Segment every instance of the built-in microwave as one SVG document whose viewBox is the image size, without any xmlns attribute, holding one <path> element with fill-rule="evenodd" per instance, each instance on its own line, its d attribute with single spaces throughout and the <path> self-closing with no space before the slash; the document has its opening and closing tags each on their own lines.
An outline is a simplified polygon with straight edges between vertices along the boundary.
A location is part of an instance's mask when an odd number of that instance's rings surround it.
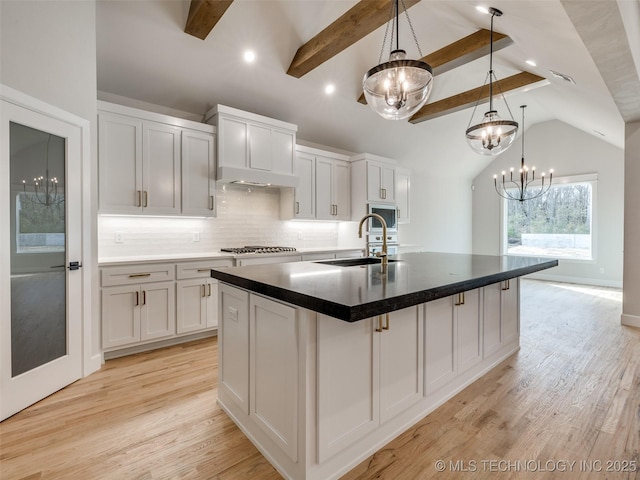
<svg viewBox="0 0 640 480">
<path fill-rule="evenodd" d="M 372 204 L 368 204 L 368 213 L 372 213 L 380 215 L 384 219 L 387 226 L 387 232 L 392 233 L 397 232 L 397 207 L 394 205 Z M 377 218 L 369 218 L 369 233 L 382 233 L 382 224 Z"/>
</svg>

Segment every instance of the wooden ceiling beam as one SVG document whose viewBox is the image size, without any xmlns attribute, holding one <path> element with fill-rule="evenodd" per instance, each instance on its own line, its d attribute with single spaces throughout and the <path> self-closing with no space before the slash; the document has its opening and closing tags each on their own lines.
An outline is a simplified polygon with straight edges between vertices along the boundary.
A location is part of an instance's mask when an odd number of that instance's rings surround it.
<svg viewBox="0 0 640 480">
<path fill-rule="evenodd" d="M 192 35 L 203 40 L 205 39 L 229 7 L 233 2 L 233 0 L 191 0 L 189 12 L 185 28 L 185 33 Z"/>
<path fill-rule="evenodd" d="M 425 105 L 408 120 L 414 124 L 456 112 L 474 106 L 478 101 L 480 105 L 489 101 L 489 89 L 488 84 L 468 91 L 431 103 Z M 549 82 L 544 78 L 529 72 L 522 72 L 498 81 L 498 85 L 494 86 L 494 96 L 499 95 L 500 91 L 504 93 L 525 87 L 542 81 Z"/>
<path fill-rule="evenodd" d="M 362 0 L 310 40 L 301 46 L 297 51 L 288 69 L 286 74 L 299 78 L 333 57 L 389 21 L 389 17 L 394 0 Z M 402 4 L 408 9 L 421 0 L 405 0 L 400 3 L 400 14 L 404 11 Z"/>
<path fill-rule="evenodd" d="M 490 53 L 491 33 L 488 29 L 481 29 L 438 50 L 427 55 L 420 59 L 432 67 L 434 77 L 460 66 L 486 56 Z M 507 35 L 496 32 L 494 32 L 493 39 L 493 52 L 498 51 L 512 44 L 513 40 Z M 366 104 L 366 100 L 363 92 L 358 99 L 358 102 Z"/>
</svg>

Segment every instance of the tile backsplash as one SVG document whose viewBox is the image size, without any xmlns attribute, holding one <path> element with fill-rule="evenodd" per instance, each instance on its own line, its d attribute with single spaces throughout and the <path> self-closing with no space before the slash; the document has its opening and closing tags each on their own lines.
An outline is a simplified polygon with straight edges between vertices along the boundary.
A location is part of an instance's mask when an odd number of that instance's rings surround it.
<svg viewBox="0 0 640 480">
<path fill-rule="evenodd" d="M 125 216 L 113 216 L 101 215 L 98 219 L 98 252 L 100 258 L 128 256 L 218 252 L 221 247 L 251 245 L 271 245 L 292 246 L 297 248 L 354 247 L 359 248 L 365 244 L 357 238 L 357 224 L 353 222 L 287 221 L 280 220 L 280 190 L 275 188 L 251 187 L 227 184 L 217 187 L 217 218 Z"/>
</svg>

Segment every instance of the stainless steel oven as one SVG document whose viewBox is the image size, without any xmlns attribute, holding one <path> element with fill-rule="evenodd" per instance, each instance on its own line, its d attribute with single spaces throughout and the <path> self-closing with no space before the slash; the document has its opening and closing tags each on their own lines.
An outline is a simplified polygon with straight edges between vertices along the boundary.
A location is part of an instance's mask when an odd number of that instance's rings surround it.
<svg viewBox="0 0 640 480">
<path fill-rule="evenodd" d="M 374 213 L 380 215 L 385 220 L 387 227 L 387 233 L 397 233 L 397 207 L 394 205 L 372 204 L 368 204 L 368 213 Z M 382 234 L 382 225 L 380 221 L 374 218 L 369 218 L 369 228 L 368 230 L 370 234 Z"/>
</svg>

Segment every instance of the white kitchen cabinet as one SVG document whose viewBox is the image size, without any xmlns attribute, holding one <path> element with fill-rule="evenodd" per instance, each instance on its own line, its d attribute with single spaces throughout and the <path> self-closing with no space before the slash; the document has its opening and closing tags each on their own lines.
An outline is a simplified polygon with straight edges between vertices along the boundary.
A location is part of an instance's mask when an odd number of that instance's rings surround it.
<svg viewBox="0 0 640 480">
<path fill-rule="evenodd" d="M 217 325 L 218 282 L 212 279 L 196 279 L 179 280 L 176 284 L 176 295 L 177 317 L 176 333 L 181 334 L 199 331 L 218 326 Z"/>
<path fill-rule="evenodd" d="M 423 393 L 423 311 L 421 305 L 390 313 L 386 316 L 349 323 L 318 313 L 317 328 L 318 356 L 318 461 L 321 462 L 343 450 L 375 430 L 380 425 L 421 400 Z"/>
<path fill-rule="evenodd" d="M 519 339 L 519 279 L 512 279 L 484 287 L 483 308 L 484 340 L 483 345 L 485 358 L 498 351 L 504 346 Z"/>
<path fill-rule="evenodd" d="M 249 415 L 266 436 L 283 451 L 295 463 L 298 458 L 298 418 L 299 365 L 296 309 L 289 306 L 254 294 L 250 294 L 249 333 L 249 356 L 250 360 L 249 373 Z"/>
<path fill-rule="evenodd" d="M 368 211 L 368 203 L 396 205 L 396 162 L 390 159 L 366 153 L 351 157 L 351 204 L 353 221 L 359 221 Z"/>
<path fill-rule="evenodd" d="M 245 291 L 225 284 L 221 284 L 219 292 L 220 311 L 219 316 L 220 320 L 219 331 L 221 340 L 218 347 L 219 383 L 220 396 L 224 396 L 234 402 L 244 415 L 249 416 L 249 293 Z"/>
<path fill-rule="evenodd" d="M 482 359 L 482 355 L 480 303 L 480 290 L 476 289 L 425 303 L 426 333 L 425 358 L 425 391 L 428 395 L 453 380 L 459 374 L 478 364 Z"/>
<path fill-rule="evenodd" d="M 189 130 L 182 130 L 182 166 L 181 170 L 182 194 L 182 215 L 192 215 L 212 217 L 216 214 L 215 156 L 215 135 Z"/>
<path fill-rule="evenodd" d="M 98 102 L 99 213 L 166 215 L 180 215 L 182 211 L 182 188 L 185 184 L 186 214 L 211 215 L 213 176 L 209 170 L 213 170 L 214 150 L 213 127 L 185 120 L 104 102 Z"/>
<path fill-rule="evenodd" d="M 406 224 L 410 223 L 410 206 L 411 176 L 408 170 L 397 168 L 395 178 L 395 193 L 398 217 L 398 224 Z"/>
<path fill-rule="evenodd" d="M 153 282 L 149 283 L 102 288 L 102 347 L 106 349 L 155 340 L 173 336 L 175 332 L 175 282 Z"/>
<path fill-rule="evenodd" d="M 316 218 L 324 220 L 350 220 L 350 168 L 349 163 L 345 161 L 323 156 L 316 156 Z"/>
<path fill-rule="evenodd" d="M 223 181 L 269 184 L 280 186 L 296 186 L 298 181 L 294 173 L 294 161 L 297 126 L 292 124 L 246 112 L 222 105 L 218 105 L 205 114 L 206 122 L 217 126 L 217 138 L 218 142 L 217 155 L 217 179 Z"/>
<path fill-rule="evenodd" d="M 301 261 L 301 255 L 286 255 L 282 256 L 278 255 L 273 255 L 269 256 L 252 256 L 241 258 L 236 258 L 235 262 L 235 266 L 246 266 L 250 265 L 271 264 L 279 263 L 296 262 Z"/>
<path fill-rule="evenodd" d="M 297 152 L 295 160 L 294 171 L 299 178 L 299 184 L 293 191 L 294 195 L 293 202 L 293 217 L 299 219 L 316 219 L 316 187 L 315 156 L 302 152 Z"/>
</svg>

